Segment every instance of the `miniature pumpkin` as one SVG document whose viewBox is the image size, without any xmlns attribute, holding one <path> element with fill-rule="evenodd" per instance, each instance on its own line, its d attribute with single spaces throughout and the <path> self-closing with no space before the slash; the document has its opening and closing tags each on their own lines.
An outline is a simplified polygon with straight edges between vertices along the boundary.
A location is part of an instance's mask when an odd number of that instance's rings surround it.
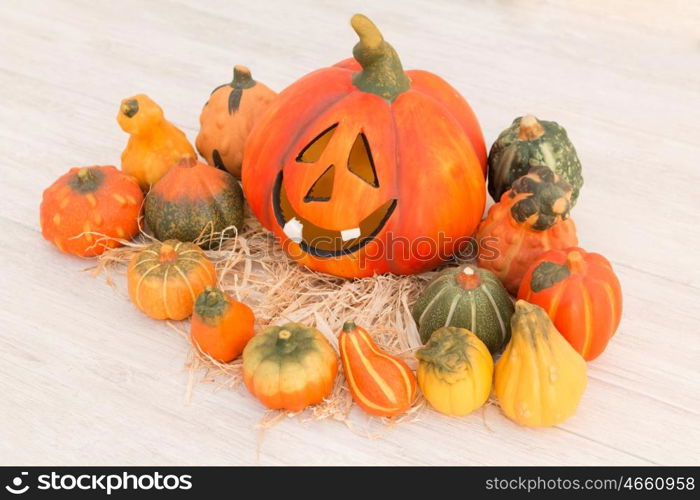
<svg viewBox="0 0 700 500">
<path fill-rule="evenodd" d="M 283 247 L 295 261 L 312 269 L 343 277 L 369 276 L 378 273 L 411 274 L 433 268 L 458 250 L 461 241 L 472 234 L 483 214 L 485 195 L 483 163 L 479 152 L 484 149 L 481 131 L 472 110 L 453 88 L 437 76 L 423 71 L 404 71 L 396 53 L 373 24 L 363 15 L 354 15 L 351 22 L 361 41 L 354 47 L 355 60 L 313 72 L 282 91 L 252 131 L 247 142 L 242 175 L 245 196 L 257 218 L 280 238 Z"/>
<path fill-rule="evenodd" d="M 321 332 L 316 329 L 295 323 L 289 323 L 282 326 L 270 326 L 249 341 L 243 352 L 243 377 L 248 390 L 266 406 L 271 409 L 282 409 L 295 412 L 322 401 L 331 392 L 337 372 L 337 355 Z"/>
<path fill-rule="evenodd" d="M 200 350 L 219 362 L 226 363 L 233 360 L 241 354 L 246 344 L 254 336 L 254 325 L 255 319 L 253 311 L 246 305 L 234 299 L 215 287 L 207 286 L 199 295 L 195 301 L 191 324 L 191 337 L 193 342 Z"/>
<path fill-rule="evenodd" d="M 204 157 L 208 164 L 227 171 L 240 178 L 245 141 L 256 122 L 277 94 L 265 85 L 252 79 L 249 69 L 243 66 L 234 66 L 233 81 L 215 88 L 200 114 L 200 131 L 196 140 L 196 147 L 200 155 Z"/>
<path fill-rule="evenodd" d="M 138 221 L 143 201 L 143 195 L 134 179 L 122 173 L 113 166 L 94 166 L 91 167 L 72 168 L 44 191 L 40 211 L 40 223 L 43 237 L 51 242 L 61 251 L 81 256 L 93 256 L 103 253 L 106 249 L 121 246 L 120 240 L 127 240 L 139 233 Z"/>
<path fill-rule="evenodd" d="M 622 311 L 622 296 L 620 284 L 609 261 L 600 254 L 587 252 L 576 247 L 563 250 L 551 250 L 543 254 L 531 265 L 521 283 L 517 297 L 542 307 L 547 313 L 557 329 L 580 354 L 588 361 L 594 359 L 603 352 L 619 325 Z"/>
<path fill-rule="evenodd" d="M 442 327 L 449 326 L 465 328 L 477 335 L 487 346 L 491 353 L 498 352 L 510 337 L 510 319 L 514 309 L 513 302 L 503 286 L 492 272 L 468 264 L 463 266 L 444 269 L 431 281 L 419 297 L 412 310 L 413 317 L 417 324 L 422 342 L 426 343 L 433 332 Z"/>
<path fill-rule="evenodd" d="M 551 426 L 562 422 L 575 413 L 587 383 L 587 378 L 585 361 L 562 336 L 556 329 L 543 309 L 518 299 L 512 319 L 512 338 L 496 365 L 494 381 L 495 393 L 505 415 L 512 420 L 525 426 Z"/>
<path fill-rule="evenodd" d="M 480 225 L 476 236 L 479 246 L 478 265 L 489 270 L 499 278 L 509 292 L 513 294 L 517 293 L 520 282 L 530 264 L 543 252 L 550 249 L 559 249 L 578 245 L 574 221 L 569 218 L 571 187 L 546 167 L 534 167 L 528 174 L 514 182 L 512 188 L 501 196 L 501 201 L 491 207 L 486 218 Z"/>
<path fill-rule="evenodd" d="M 416 352 L 419 363 L 417 371 L 418 384 L 429 403 L 438 411 L 447 415 L 460 416 L 467 415 L 484 404 L 490 395 L 494 365 L 492 357 L 486 345 L 472 332 L 463 328 L 443 327 L 434 332 L 427 344 Z"/>
<path fill-rule="evenodd" d="M 196 158 L 196 153 L 183 132 L 166 120 L 160 106 L 143 93 L 135 96 L 122 100 L 117 118 L 120 127 L 130 135 L 127 145 L 121 156 L 121 167 L 124 172 L 135 177 L 142 189 L 146 191 L 154 184 L 174 165 L 184 158 Z"/>
<path fill-rule="evenodd" d="M 389 417 L 406 412 L 410 407 L 416 396 L 416 381 L 412 371 L 402 360 L 379 349 L 366 331 L 351 321 L 345 323 L 339 337 L 339 350 L 345 376 L 354 401 L 366 412 L 374 416 Z"/>
<path fill-rule="evenodd" d="M 571 207 L 575 205 L 580 190 L 583 184 L 582 169 L 577 153 L 564 128 L 555 122 L 540 120 L 530 114 L 515 119 L 510 127 L 502 132 L 492 146 L 488 159 L 489 192 L 495 201 L 500 200 L 503 193 L 509 189 L 514 181 L 523 176 L 534 166 L 547 166 L 572 186 Z"/>
<path fill-rule="evenodd" d="M 159 240 L 176 239 L 183 241 L 197 241 L 209 246 L 218 239 L 223 231 L 225 237 L 233 232 L 232 228 L 241 229 L 243 221 L 243 195 L 239 183 L 228 173 L 192 159 L 185 159 L 173 167 L 155 185 L 146 196 L 145 209 L 145 221 Z"/>
<path fill-rule="evenodd" d="M 162 243 L 158 242 L 150 245 L 132 257 L 128 267 L 127 276 L 129 296 L 136 307 L 153 318 L 181 320 L 191 315 L 196 298 L 205 288 L 216 284 L 216 273 L 213 265 L 198 246 L 191 243 L 169 240 Z"/>
</svg>

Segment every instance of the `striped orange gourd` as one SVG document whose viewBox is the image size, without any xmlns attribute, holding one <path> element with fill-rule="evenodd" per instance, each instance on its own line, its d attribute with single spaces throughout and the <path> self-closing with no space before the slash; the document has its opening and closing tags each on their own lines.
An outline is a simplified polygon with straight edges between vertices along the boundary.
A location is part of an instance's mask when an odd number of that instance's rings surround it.
<svg viewBox="0 0 700 500">
<path fill-rule="evenodd" d="M 580 354 L 588 361 L 595 359 L 603 352 L 619 326 L 622 313 L 622 293 L 620 283 L 609 261 L 602 255 L 584 250 L 578 247 L 573 247 L 561 250 L 551 250 L 544 253 L 534 261 L 525 274 L 519 289 L 518 298 L 539 306 L 545 310 L 557 329 Z"/>
<path fill-rule="evenodd" d="M 380 350 L 372 340 L 367 331 L 357 326 L 351 321 L 347 321 L 344 325 L 339 337 L 340 355 L 346 379 L 354 400 L 365 412 L 375 416 L 389 417 L 403 413 L 411 407 L 416 395 L 416 383 L 415 376 L 405 362 Z"/>
</svg>

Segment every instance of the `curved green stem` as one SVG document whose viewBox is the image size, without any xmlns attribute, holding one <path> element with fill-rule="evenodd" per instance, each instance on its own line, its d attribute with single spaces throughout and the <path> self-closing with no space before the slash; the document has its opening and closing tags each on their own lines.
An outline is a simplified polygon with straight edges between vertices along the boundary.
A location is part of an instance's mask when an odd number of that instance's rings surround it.
<svg viewBox="0 0 700 500">
<path fill-rule="evenodd" d="M 373 93 L 392 102 L 401 93 L 410 88 L 410 80 L 404 71 L 398 55 L 392 46 L 384 40 L 381 33 L 371 20 L 361 14 L 355 14 L 351 19 L 351 25 L 361 40 L 353 48 L 353 55 L 363 68 L 353 76 L 353 84 L 363 91 Z"/>
</svg>

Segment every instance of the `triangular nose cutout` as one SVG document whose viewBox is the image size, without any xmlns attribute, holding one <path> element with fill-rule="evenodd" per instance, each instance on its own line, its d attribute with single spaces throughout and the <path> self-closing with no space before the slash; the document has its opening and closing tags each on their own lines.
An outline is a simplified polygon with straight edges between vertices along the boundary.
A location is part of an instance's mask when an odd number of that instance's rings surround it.
<svg viewBox="0 0 700 500">
<path fill-rule="evenodd" d="M 330 165 L 314 183 L 304 198 L 304 202 L 317 201 L 329 201 L 331 197 L 334 183 L 334 165 Z"/>
</svg>

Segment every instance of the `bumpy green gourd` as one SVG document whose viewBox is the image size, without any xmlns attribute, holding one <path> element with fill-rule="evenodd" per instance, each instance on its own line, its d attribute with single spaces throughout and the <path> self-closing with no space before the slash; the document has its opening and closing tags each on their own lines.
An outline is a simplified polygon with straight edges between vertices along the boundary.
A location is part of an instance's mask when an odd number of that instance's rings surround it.
<svg viewBox="0 0 700 500">
<path fill-rule="evenodd" d="M 509 128 L 502 132 L 492 146 L 488 158 L 488 191 L 495 201 L 499 201 L 503 193 L 509 189 L 514 181 L 527 174 L 530 168 L 537 166 L 547 166 L 571 185 L 573 189 L 571 200 L 571 207 L 575 204 L 583 183 L 581 163 L 565 129 L 555 122 L 540 120 L 531 115 L 515 119 Z"/>
<path fill-rule="evenodd" d="M 450 326 L 464 328 L 473 332 L 485 343 L 491 353 L 498 352 L 510 339 L 510 319 L 514 311 L 513 302 L 504 287 L 492 272 L 472 265 L 445 269 L 438 274 L 420 296 L 413 307 L 412 314 L 417 324 L 422 341 L 426 344 L 433 332 L 442 327 Z"/>
</svg>

